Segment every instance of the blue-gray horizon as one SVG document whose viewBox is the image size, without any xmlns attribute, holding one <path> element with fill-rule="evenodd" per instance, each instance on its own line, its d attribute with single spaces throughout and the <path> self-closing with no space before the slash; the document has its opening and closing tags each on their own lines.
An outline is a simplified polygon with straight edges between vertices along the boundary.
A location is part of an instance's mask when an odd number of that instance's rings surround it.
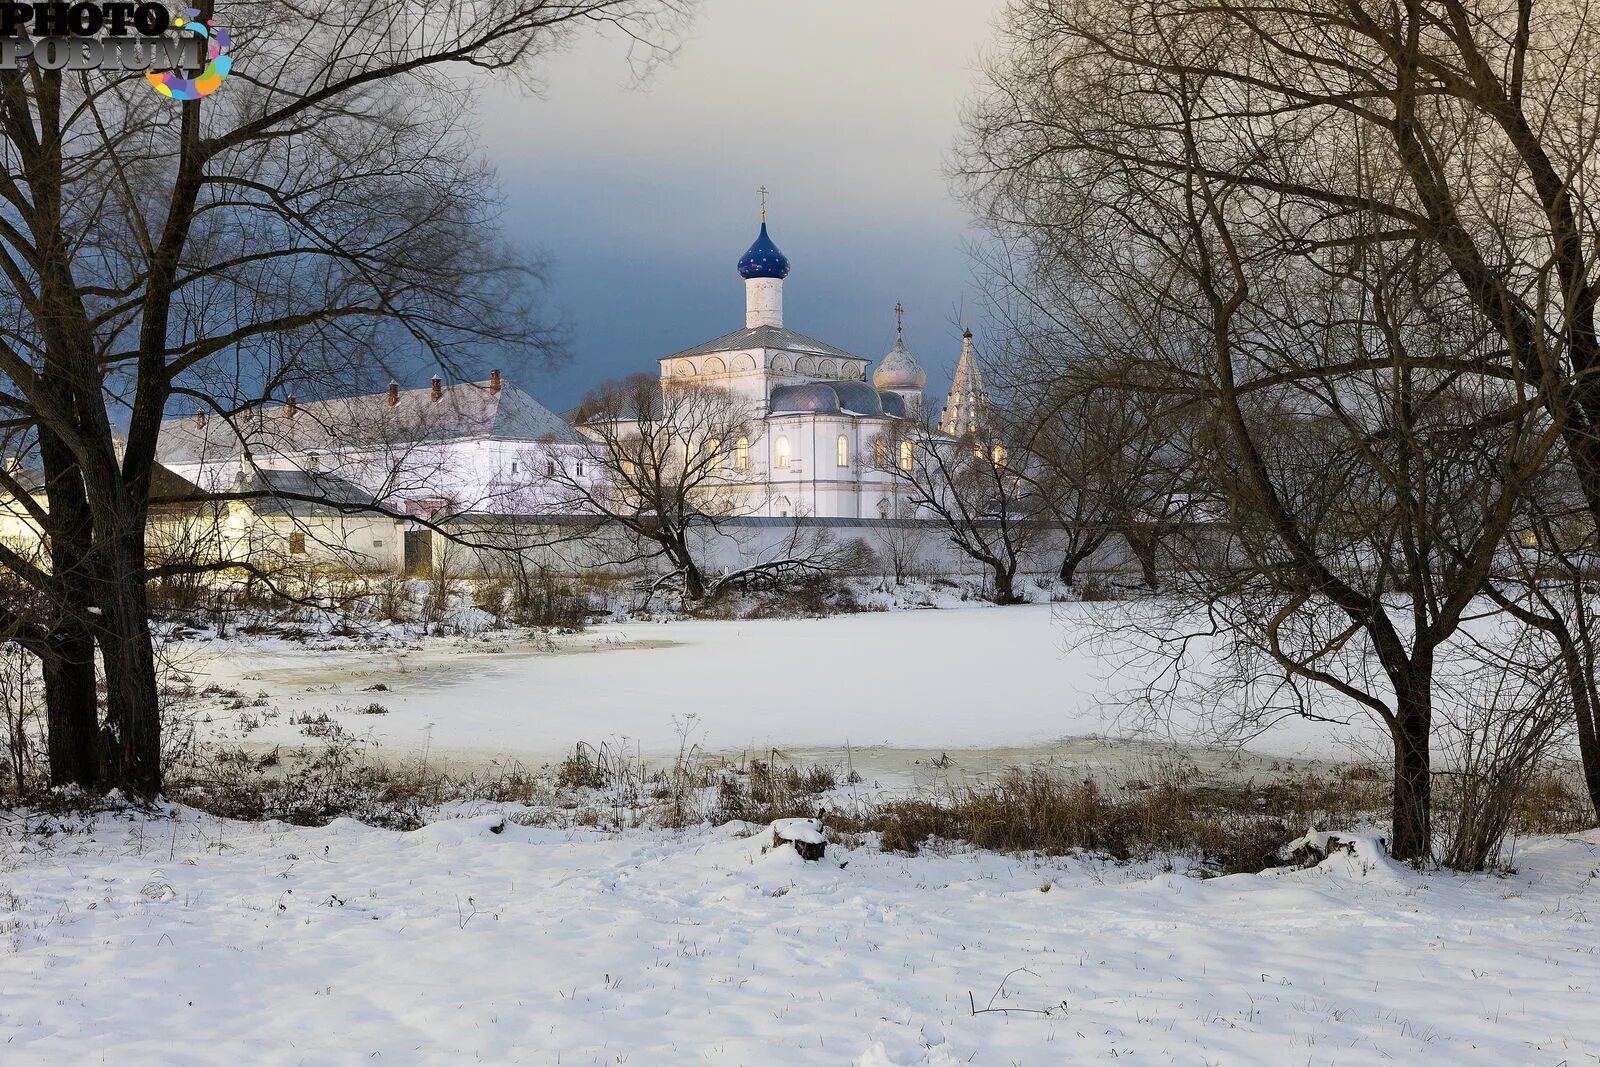
<svg viewBox="0 0 1600 1067">
<path fill-rule="evenodd" d="M 653 368 L 654 360 L 743 326 L 744 291 L 734 265 L 759 230 L 758 186 L 768 187 L 771 236 L 794 264 L 786 289 L 786 326 L 876 361 L 894 343 L 894 303 L 906 305 L 906 341 L 929 371 L 929 393 L 942 393 L 956 361 L 964 324 L 982 336 L 967 245 L 973 235 L 966 212 L 949 191 L 944 164 L 959 132 L 959 107 L 975 83 L 977 61 L 1002 0 L 877 0 L 869 6 L 844 0 L 707 0 L 676 56 L 637 83 L 622 39 L 590 37 L 542 68 L 539 96 L 496 85 L 480 96 L 481 134 L 506 196 L 505 234 L 548 260 L 550 305 L 571 319 L 574 337 L 567 363 L 527 383 L 551 408 L 566 409 L 599 381 Z"/>
</svg>

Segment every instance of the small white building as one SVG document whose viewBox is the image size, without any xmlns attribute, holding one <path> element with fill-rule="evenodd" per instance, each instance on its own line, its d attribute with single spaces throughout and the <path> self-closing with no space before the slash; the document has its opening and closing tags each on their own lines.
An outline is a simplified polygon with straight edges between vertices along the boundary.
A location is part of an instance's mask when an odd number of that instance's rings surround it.
<svg viewBox="0 0 1600 1067">
<path fill-rule="evenodd" d="M 587 454 L 582 435 L 524 391 L 503 380 L 498 369 L 486 380 L 445 385 L 436 376 L 427 388 L 403 390 L 392 381 L 385 392 L 310 402 L 288 401 L 254 408 L 231 418 L 205 412 L 164 420 L 156 454 L 159 462 L 214 493 L 229 489 L 241 471 L 298 471 L 340 479 L 360 488 L 370 499 L 427 512 L 534 512 L 543 510 L 548 489 L 541 475 L 550 463 L 579 462 Z"/>
<path fill-rule="evenodd" d="M 239 496 L 225 502 L 220 519 L 220 541 L 225 558 L 269 565 L 280 564 L 399 573 L 405 562 L 405 521 L 367 509 L 374 503 L 369 494 L 342 479 L 295 470 L 254 470 L 239 473 L 228 491 Z"/>
</svg>

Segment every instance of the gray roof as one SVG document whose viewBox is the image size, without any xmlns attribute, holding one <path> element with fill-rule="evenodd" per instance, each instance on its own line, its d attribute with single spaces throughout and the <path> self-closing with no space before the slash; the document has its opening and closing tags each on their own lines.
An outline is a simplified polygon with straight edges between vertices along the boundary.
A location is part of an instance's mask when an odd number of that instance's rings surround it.
<svg viewBox="0 0 1600 1067">
<path fill-rule="evenodd" d="M 735 331 L 664 358 L 669 359 L 681 357 L 755 349 L 774 349 L 839 358 L 858 359 L 863 358 L 786 328 L 764 325 Z"/>
<path fill-rule="evenodd" d="M 879 391 L 863 382 L 827 380 L 777 386 L 770 392 L 768 417 L 798 414 L 840 414 L 857 417 L 902 417 L 905 413 L 903 402 L 896 394 Z"/>
<path fill-rule="evenodd" d="M 779 386 L 773 389 L 770 396 L 769 415 L 800 413 L 838 414 L 841 409 L 839 396 L 825 383 L 817 382 L 804 384 Z"/>
<path fill-rule="evenodd" d="M 217 462 L 239 456 L 245 443 L 254 452 L 287 454 L 348 449 L 377 449 L 398 444 L 441 443 L 475 438 L 528 442 L 551 441 L 582 443 L 581 434 L 519 387 L 506 383 L 494 394 L 486 381 L 443 386 L 439 401 L 433 401 L 430 387 L 400 391 L 392 407 L 387 392 L 297 404 L 293 411 L 281 404 L 250 411 L 233 418 L 184 416 L 164 420 L 157 448 L 157 459 L 166 464 Z"/>
<path fill-rule="evenodd" d="M 233 494 L 260 493 L 319 497 L 319 502 L 269 495 L 251 498 L 244 502 L 257 514 L 298 516 L 348 514 L 353 508 L 370 507 L 377 503 L 372 494 L 365 492 L 352 483 L 334 476 L 301 470 L 253 469 L 239 472 L 228 492 Z"/>
</svg>

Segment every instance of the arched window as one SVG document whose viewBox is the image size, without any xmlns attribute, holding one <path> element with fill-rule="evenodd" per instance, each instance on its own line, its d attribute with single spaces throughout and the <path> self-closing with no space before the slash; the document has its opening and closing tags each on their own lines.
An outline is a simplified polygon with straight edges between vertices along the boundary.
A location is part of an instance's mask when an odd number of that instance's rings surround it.
<svg viewBox="0 0 1600 1067">
<path fill-rule="evenodd" d="M 774 466 L 779 469 L 789 469 L 791 456 L 789 443 L 786 437 L 778 436 L 774 445 Z"/>
<path fill-rule="evenodd" d="M 875 465 L 880 468 L 886 466 L 887 462 L 887 444 L 884 438 L 880 436 L 874 440 L 873 456 Z"/>
<path fill-rule="evenodd" d="M 910 441 L 902 441 L 900 445 L 899 456 L 899 465 L 902 470 L 909 471 L 912 467 L 912 445 Z"/>
<path fill-rule="evenodd" d="M 997 444 L 992 447 L 991 456 L 992 462 L 996 467 L 1000 467 L 1004 466 L 1006 459 L 1006 451 L 1002 445 Z"/>
<path fill-rule="evenodd" d="M 709 467 L 723 466 L 726 462 L 726 458 L 721 456 L 721 441 L 717 439 L 709 439 L 706 444 L 706 454 Z"/>
<path fill-rule="evenodd" d="M 736 440 L 735 451 L 735 468 L 740 471 L 747 471 L 749 467 L 749 441 L 747 437 L 741 437 Z"/>
<path fill-rule="evenodd" d="M 585 467 L 584 462 L 581 458 L 576 461 L 576 468 L 575 472 L 577 477 L 581 478 L 585 476 Z"/>
<path fill-rule="evenodd" d="M 842 434 L 838 436 L 836 446 L 836 463 L 839 468 L 848 467 L 850 460 L 850 449 L 848 437 Z"/>
</svg>

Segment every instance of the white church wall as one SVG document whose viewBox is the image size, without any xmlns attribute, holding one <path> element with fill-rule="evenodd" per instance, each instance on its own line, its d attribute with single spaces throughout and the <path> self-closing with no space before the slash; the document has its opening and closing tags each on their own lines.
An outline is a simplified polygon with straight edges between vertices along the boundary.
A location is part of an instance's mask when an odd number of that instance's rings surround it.
<svg viewBox="0 0 1600 1067">
<path fill-rule="evenodd" d="M 811 543 L 820 534 L 832 548 L 845 548 L 858 541 L 872 556 L 866 574 L 890 573 L 889 555 L 893 544 L 913 557 L 909 571 L 915 575 L 983 578 L 987 569 L 955 548 L 941 524 L 932 520 L 808 519 L 793 521 L 762 517 L 737 518 L 695 531 L 693 548 L 700 563 L 711 573 L 725 573 L 786 556 L 796 544 Z M 632 562 L 632 536 L 617 527 L 586 530 L 579 520 L 506 519 L 499 524 L 462 521 L 446 524 L 480 542 L 493 542 L 494 536 L 484 531 L 499 529 L 505 545 L 550 542 L 549 546 L 524 549 L 521 556 L 526 563 L 564 575 L 604 575 L 621 579 L 660 573 L 659 561 Z M 446 552 L 453 573 L 462 576 L 483 576 L 504 573 L 509 555 L 505 550 L 470 550 L 455 544 Z M 1060 566 L 1064 533 L 1043 530 L 1022 561 L 1021 574 L 1053 578 Z M 1104 572 L 1137 575 L 1138 567 L 1119 540 L 1112 539 L 1079 567 L 1082 574 Z M 446 541 L 431 533 L 438 547 Z M 442 548 L 435 547 L 434 558 L 441 558 Z"/>
</svg>

